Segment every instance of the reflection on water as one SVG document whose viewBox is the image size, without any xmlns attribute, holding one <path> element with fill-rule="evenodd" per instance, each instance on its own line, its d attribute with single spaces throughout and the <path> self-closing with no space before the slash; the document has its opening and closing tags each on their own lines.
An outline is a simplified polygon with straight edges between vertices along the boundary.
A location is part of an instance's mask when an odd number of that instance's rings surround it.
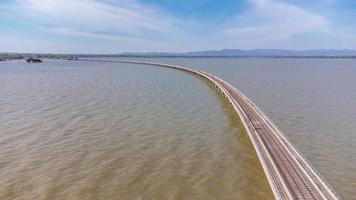
<svg viewBox="0 0 356 200">
<path fill-rule="evenodd" d="M 184 73 L 166 69 L 135 65 L 72 62 L 66 61 L 46 61 L 41 64 L 26 64 L 20 61 L 0 62 L 0 178 L 0 199 L 166 199 L 272 199 L 273 197 L 264 174 L 248 137 L 243 130 L 241 123 L 224 98 L 202 80 Z"/>
</svg>

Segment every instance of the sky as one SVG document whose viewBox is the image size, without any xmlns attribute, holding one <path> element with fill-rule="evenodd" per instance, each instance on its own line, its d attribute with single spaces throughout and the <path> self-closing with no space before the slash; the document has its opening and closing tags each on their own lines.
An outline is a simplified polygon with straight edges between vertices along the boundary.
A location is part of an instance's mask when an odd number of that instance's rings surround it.
<svg viewBox="0 0 356 200">
<path fill-rule="evenodd" d="M 352 0 L 0 0 L 0 52 L 65 53 L 110 53 L 133 52 L 185 52 L 215 49 L 294 49 L 298 50 L 313 49 L 356 49 L 356 1 Z"/>
</svg>

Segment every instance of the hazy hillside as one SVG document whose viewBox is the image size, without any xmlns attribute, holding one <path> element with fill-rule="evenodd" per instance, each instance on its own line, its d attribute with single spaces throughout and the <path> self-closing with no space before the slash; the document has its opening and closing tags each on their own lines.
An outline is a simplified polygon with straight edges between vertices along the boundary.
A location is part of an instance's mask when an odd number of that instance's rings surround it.
<svg viewBox="0 0 356 200">
<path fill-rule="evenodd" d="M 173 53 L 159 52 L 125 52 L 119 55 L 143 56 L 254 56 L 258 57 L 269 56 L 356 56 L 356 50 L 346 49 L 336 50 L 332 49 L 328 49 L 306 50 L 296 50 L 274 49 L 255 49 L 251 50 L 231 49 L 224 49 L 222 50 L 217 50 L 199 51 L 183 53 L 177 53 L 171 52 Z"/>
</svg>

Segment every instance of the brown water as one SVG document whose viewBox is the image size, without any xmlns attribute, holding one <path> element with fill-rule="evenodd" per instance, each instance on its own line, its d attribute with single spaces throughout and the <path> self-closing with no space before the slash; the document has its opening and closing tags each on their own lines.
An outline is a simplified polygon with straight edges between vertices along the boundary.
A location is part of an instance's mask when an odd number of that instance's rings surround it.
<svg viewBox="0 0 356 200">
<path fill-rule="evenodd" d="M 345 199 L 356 199 L 356 59 L 278 59 L 234 58 L 229 59 L 213 58 L 158 58 L 154 59 L 142 59 L 157 62 L 185 65 L 211 72 L 226 80 L 244 93 L 258 105 L 285 133 L 291 140 L 316 167 L 321 174 L 328 180 Z"/>
<path fill-rule="evenodd" d="M 264 174 L 249 139 L 236 115 L 223 97 L 199 78 L 174 70 L 135 65 L 65 61 L 46 61 L 40 64 L 27 64 L 22 61 L 0 62 L 0 199 L 10 200 L 21 199 L 205 199 L 272 199 L 273 197 Z"/>
</svg>

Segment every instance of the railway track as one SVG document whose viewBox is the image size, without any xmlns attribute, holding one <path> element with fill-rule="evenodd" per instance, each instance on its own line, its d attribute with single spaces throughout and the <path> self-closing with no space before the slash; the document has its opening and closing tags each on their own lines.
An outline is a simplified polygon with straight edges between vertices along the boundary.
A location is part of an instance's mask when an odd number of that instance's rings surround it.
<svg viewBox="0 0 356 200">
<path fill-rule="evenodd" d="M 152 66 L 169 68 L 178 70 L 193 74 L 204 78 L 209 81 L 223 93 L 232 105 L 242 121 L 255 149 L 273 192 L 276 199 L 324 200 L 329 199 L 331 200 L 342 199 L 340 195 L 328 184 L 310 163 L 300 152 L 260 109 L 258 109 L 256 105 L 237 89 L 225 81 L 214 75 L 202 71 L 191 69 L 181 66 L 149 62 L 120 60 L 115 61 L 91 59 L 79 60 L 82 61 L 107 62 L 148 65 Z"/>
</svg>

